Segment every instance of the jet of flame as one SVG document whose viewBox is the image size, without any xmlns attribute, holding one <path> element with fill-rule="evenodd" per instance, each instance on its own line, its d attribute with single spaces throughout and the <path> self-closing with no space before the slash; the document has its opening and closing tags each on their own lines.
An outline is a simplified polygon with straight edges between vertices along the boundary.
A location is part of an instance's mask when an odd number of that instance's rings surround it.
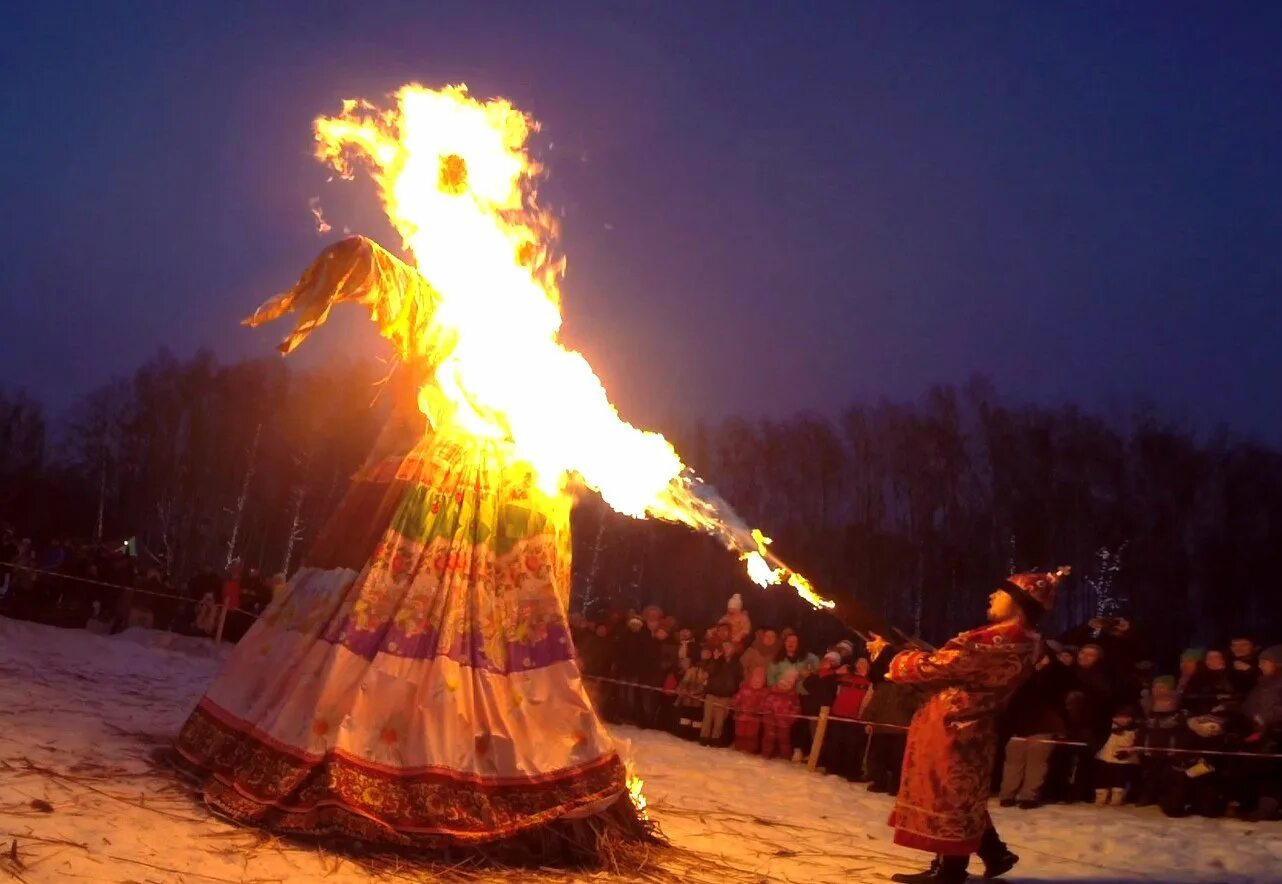
<svg viewBox="0 0 1282 884">
<path fill-rule="evenodd" d="M 557 226 L 537 205 L 534 182 L 540 170 L 525 149 L 535 122 L 504 100 L 477 101 L 460 85 L 435 90 L 412 84 L 398 90 L 394 107 L 383 111 L 363 101 L 346 101 L 339 115 L 316 120 L 317 156 L 344 177 L 352 177 L 356 160 L 371 171 L 389 217 L 423 277 L 440 298 L 434 318 L 456 343 L 436 368 L 435 380 L 446 401 L 444 408 L 419 397 L 433 422 L 450 420 L 477 434 L 510 439 L 518 456 L 529 462 L 544 490 L 554 491 L 575 474 L 616 510 L 633 517 L 655 516 L 713 534 L 745 560 L 750 578 L 763 586 L 786 583 L 816 608 L 834 606 L 768 550 L 769 538 L 747 527 L 728 504 L 691 472 L 663 435 L 639 429 L 621 419 L 585 358 L 557 342 L 561 323 L 559 283 L 566 265 L 551 253 Z"/>
</svg>

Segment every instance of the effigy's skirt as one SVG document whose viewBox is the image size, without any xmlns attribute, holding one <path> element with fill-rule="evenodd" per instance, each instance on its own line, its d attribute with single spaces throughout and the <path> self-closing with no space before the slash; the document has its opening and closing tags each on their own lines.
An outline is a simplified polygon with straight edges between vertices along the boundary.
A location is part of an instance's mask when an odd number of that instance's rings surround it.
<svg viewBox="0 0 1282 884">
<path fill-rule="evenodd" d="M 625 838 L 649 837 L 627 795 L 625 766 L 583 689 L 566 620 L 570 576 L 569 499 L 542 494 L 501 442 L 434 435 L 406 457 L 382 461 L 357 478 L 288 588 L 246 635 L 182 729 L 175 746 L 183 768 L 196 777 L 209 806 L 238 821 L 293 835 L 338 835 L 400 846 L 438 848 L 529 844 L 574 830 L 623 832 Z"/>
</svg>

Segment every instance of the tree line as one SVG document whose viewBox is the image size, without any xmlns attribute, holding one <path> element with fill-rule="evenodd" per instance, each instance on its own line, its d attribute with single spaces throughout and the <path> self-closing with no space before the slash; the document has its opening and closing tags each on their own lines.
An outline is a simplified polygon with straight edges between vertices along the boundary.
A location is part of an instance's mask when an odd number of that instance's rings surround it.
<svg viewBox="0 0 1282 884">
<path fill-rule="evenodd" d="M 1279 595 L 1272 584 L 1282 565 L 1282 452 L 1224 429 L 1199 435 L 1144 408 L 1122 419 L 1106 419 L 1075 406 L 1008 404 L 985 379 L 938 387 L 913 402 L 853 403 L 836 417 L 808 414 L 760 420 L 737 418 L 665 428 L 684 458 L 825 593 L 866 604 L 913 632 L 934 640 L 974 623 L 995 580 L 1015 569 L 1072 564 L 1076 572 L 1060 600 L 1056 623 L 1080 622 L 1098 614 L 1128 615 L 1166 657 L 1187 641 L 1216 642 L 1243 626 L 1266 638 L 1282 634 Z M 381 367 L 358 361 L 302 371 L 275 357 L 223 364 L 206 351 L 184 360 L 162 351 L 127 378 L 101 386 L 56 420 L 22 392 L 0 392 L 0 519 L 39 539 L 134 536 L 179 579 L 201 567 L 222 567 L 234 557 L 267 573 L 292 570 L 367 453 L 388 408 L 378 395 Z M 711 541 L 675 526 L 617 516 L 584 492 L 575 511 L 575 604 L 594 610 L 656 603 L 691 622 L 714 617 L 731 593 L 741 592 L 758 621 L 792 622 L 806 613 L 786 589 L 760 590 L 748 584 L 739 564 Z"/>
</svg>

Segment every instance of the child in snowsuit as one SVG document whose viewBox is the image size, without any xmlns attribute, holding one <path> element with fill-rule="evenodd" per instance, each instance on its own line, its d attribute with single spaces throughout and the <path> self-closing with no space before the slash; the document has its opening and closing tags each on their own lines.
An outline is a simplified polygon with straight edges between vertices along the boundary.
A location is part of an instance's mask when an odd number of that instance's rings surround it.
<svg viewBox="0 0 1282 884">
<path fill-rule="evenodd" d="M 750 671 L 735 698 L 734 707 L 735 711 L 734 728 L 735 739 L 734 746 L 740 751 L 752 754 L 759 754 L 761 741 L 762 721 L 769 692 L 766 686 L 766 673 L 764 668 L 756 667 Z"/>
<path fill-rule="evenodd" d="M 1131 751 L 1136 744 L 1138 733 L 1135 708 L 1127 706 L 1120 709 L 1113 716 L 1111 730 L 1104 744 L 1095 754 L 1094 771 L 1095 801 L 1097 805 L 1119 805 L 1124 803 L 1140 761 L 1137 753 Z"/>
</svg>

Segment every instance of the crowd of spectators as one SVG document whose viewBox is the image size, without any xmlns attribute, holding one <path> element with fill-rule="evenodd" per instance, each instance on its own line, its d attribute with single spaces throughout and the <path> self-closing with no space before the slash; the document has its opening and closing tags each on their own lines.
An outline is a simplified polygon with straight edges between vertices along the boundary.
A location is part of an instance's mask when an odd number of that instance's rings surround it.
<svg viewBox="0 0 1282 884">
<path fill-rule="evenodd" d="M 0 529 L 0 614 L 67 628 L 84 628 L 109 635 L 130 628 L 157 628 L 190 635 L 214 635 L 218 629 L 220 605 L 228 611 L 222 622 L 224 640 L 238 640 L 285 582 L 282 574 L 269 579 L 235 561 L 225 575 L 206 567 L 184 582 L 172 581 L 163 559 L 140 551 L 132 541 L 106 542 L 54 539 L 40 546 L 7 527 Z"/>
<path fill-rule="evenodd" d="M 1030 809 L 1049 803 L 1092 802 L 1099 805 L 1157 805 L 1167 816 L 1236 814 L 1257 819 L 1276 819 L 1282 794 L 1282 757 L 1282 719 L 1282 645 L 1263 649 L 1247 635 L 1232 636 L 1224 649 L 1188 649 L 1170 675 L 1158 671 L 1127 619 L 1098 618 L 1044 643 L 1032 677 L 1018 692 L 1007 711 L 1002 751 L 992 788 L 1003 806 Z M 908 726 L 919 702 L 918 688 L 882 680 L 872 684 L 861 643 L 849 639 L 812 653 L 793 629 L 755 626 L 736 595 L 719 621 L 699 629 L 689 628 L 653 605 L 638 612 L 610 611 L 595 622 L 574 614 L 571 624 L 581 667 L 595 703 L 607 721 L 665 730 L 708 746 L 729 747 L 769 759 L 811 760 L 820 708 L 830 711 L 817 762 L 825 772 L 866 784 L 871 792 L 897 792 Z"/>
<path fill-rule="evenodd" d="M 1223 648 L 1188 648 L 1168 673 L 1154 664 L 1129 620 L 1100 617 L 1046 642 L 1032 677 L 1019 690 L 1006 713 L 1003 745 L 993 786 L 1001 805 L 1026 809 L 1062 802 L 1157 805 L 1165 814 L 1277 818 L 1282 800 L 1282 757 L 1282 725 L 1282 645 L 1262 649 L 1246 634 L 1232 635 Z M 872 684 L 862 643 L 852 638 L 812 652 L 794 629 L 755 625 L 736 594 L 718 621 L 695 630 L 653 605 L 638 612 L 611 610 L 595 621 L 571 614 L 572 639 L 593 700 L 606 721 L 665 730 L 702 744 L 801 763 L 818 749 L 817 766 L 878 792 L 897 792 L 908 726 L 919 702 L 918 688 L 882 680 Z M 132 544 L 54 541 L 40 547 L 0 528 L 0 615 L 112 634 L 131 627 L 166 629 L 190 635 L 215 635 L 235 642 L 284 585 L 283 574 L 269 579 L 235 561 L 224 574 L 205 568 L 179 586 L 168 578 L 163 561 L 141 558 Z M 816 741 L 819 712 L 826 707 L 830 716 L 823 741 Z"/>
</svg>

